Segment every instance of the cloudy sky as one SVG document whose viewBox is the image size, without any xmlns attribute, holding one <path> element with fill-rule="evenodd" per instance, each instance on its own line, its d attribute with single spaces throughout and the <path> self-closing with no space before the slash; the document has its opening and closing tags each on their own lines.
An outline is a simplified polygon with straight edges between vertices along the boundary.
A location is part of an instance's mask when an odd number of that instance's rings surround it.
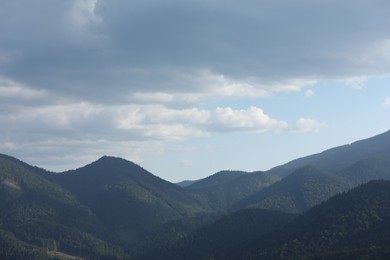
<svg viewBox="0 0 390 260">
<path fill-rule="evenodd" d="M 296 158 L 378 134 L 390 130 L 390 1 L 384 0 L 250 0 L 246 1 L 216 0 L 34 0 L 0 0 L 0 152 L 14 156 L 27 162 L 54 171 L 61 171 L 82 166 L 106 155 L 118 156 L 136 162 L 154 174 L 171 181 L 202 178 L 223 169 L 264 170 Z"/>
</svg>

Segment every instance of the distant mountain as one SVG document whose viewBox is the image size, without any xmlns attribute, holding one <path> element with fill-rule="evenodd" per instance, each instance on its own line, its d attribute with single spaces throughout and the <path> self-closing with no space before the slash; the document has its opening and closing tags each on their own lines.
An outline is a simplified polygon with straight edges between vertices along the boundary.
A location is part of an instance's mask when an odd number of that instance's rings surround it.
<svg viewBox="0 0 390 260">
<path fill-rule="evenodd" d="M 294 213 L 302 212 L 338 193 L 348 190 L 351 186 L 342 179 L 325 173 L 316 167 L 312 166 L 307 166 L 297 170 L 288 176 L 277 182 L 252 195 L 248 196 L 244 198 L 233 206 L 232 209 L 239 209 L 252 207 L 268 209 Z"/>
<path fill-rule="evenodd" d="M 197 182 L 199 180 L 186 180 L 182 181 L 175 184 L 183 188 L 187 187 Z"/>
<path fill-rule="evenodd" d="M 354 185 L 365 183 L 371 180 L 390 180 L 390 158 L 380 158 L 382 157 L 376 158 L 369 158 L 361 160 L 342 170 L 337 175 L 343 178 L 348 181 Z"/>
<path fill-rule="evenodd" d="M 43 177 L 39 174 L 29 170 L 35 167 L 25 167 L 25 164 L 14 158 L 0 155 L 0 231 L 4 244 L 9 253 L 16 252 L 15 256 L 29 252 L 38 252 L 40 248 L 50 245 L 51 250 L 60 244 L 63 251 L 81 256 L 85 255 L 92 256 L 109 256 L 122 254 L 120 249 L 110 245 L 108 241 L 112 238 L 95 216 L 88 208 L 81 204 L 71 192 Z M 21 252 L 17 252 L 11 246 L 16 244 L 20 244 Z M 15 241 L 10 244 L 5 243 L 10 240 Z"/>
<path fill-rule="evenodd" d="M 362 160 L 369 158 L 390 158 L 390 131 L 386 132 L 367 139 L 361 140 L 348 145 L 339 146 L 325 151 L 321 153 L 316 154 L 297 159 L 283 165 L 273 168 L 268 172 L 281 176 L 285 176 L 293 172 L 293 171 L 306 165 L 311 165 L 316 166 L 322 170 L 329 173 L 334 174 Z"/>
<path fill-rule="evenodd" d="M 101 222 L 123 239 L 130 241 L 137 241 L 142 233 L 148 232 L 155 227 L 173 220 L 202 213 L 204 210 L 200 204 L 190 196 L 185 193 L 183 189 L 173 184 L 153 175 L 139 166 L 129 161 L 119 158 L 104 156 L 98 160 L 84 167 L 74 170 L 54 175 L 52 176 L 54 181 L 71 191 L 82 203 L 90 208 Z"/>
<path fill-rule="evenodd" d="M 251 172 L 251 173 L 235 171 L 223 171 L 202 180 L 192 185 L 184 188 L 203 205 L 207 205 L 212 210 L 219 210 L 224 211 L 229 209 L 234 204 L 247 196 L 257 192 L 277 181 L 281 178 L 277 175 L 273 175 L 262 172 Z"/>
<path fill-rule="evenodd" d="M 221 171 L 219 172 L 214 174 L 203 179 L 197 181 L 191 185 L 187 187 L 190 190 L 195 190 L 207 188 L 222 185 L 231 181 L 246 174 L 248 174 L 248 172 L 240 171 Z"/>
</svg>

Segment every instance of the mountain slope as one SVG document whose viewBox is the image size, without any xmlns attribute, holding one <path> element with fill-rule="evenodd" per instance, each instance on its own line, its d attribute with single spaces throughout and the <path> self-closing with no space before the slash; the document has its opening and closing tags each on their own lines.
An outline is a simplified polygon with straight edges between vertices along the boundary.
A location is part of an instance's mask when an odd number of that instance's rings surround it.
<svg viewBox="0 0 390 260">
<path fill-rule="evenodd" d="M 313 259 L 331 259 L 335 258 L 342 259 L 386 259 L 390 252 L 390 181 L 371 181 L 344 194 L 338 195 L 309 211 L 281 230 L 277 232 L 271 237 L 263 237 L 249 245 L 247 250 L 234 258 L 261 259 L 265 258 L 296 259 L 308 258 Z"/>
<path fill-rule="evenodd" d="M 288 212 L 295 213 L 302 212 L 336 194 L 344 191 L 350 188 L 350 186 L 340 178 L 326 174 L 314 166 L 307 166 L 297 170 L 290 175 L 264 189 L 257 193 L 245 198 L 233 206 L 232 209 L 239 209 L 251 207 L 255 207 Z"/>
<path fill-rule="evenodd" d="M 337 174 L 339 176 L 345 179 L 354 185 L 365 183 L 371 180 L 386 180 L 390 179 L 390 160 L 386 158 L 368 158 L 359 161 L 344 169 Z"/>
<path fill-rule="evenodd" d="M 0 156 L 0 231 L 4 234 L 11 233 L 5 237 L 9 238 L 15 237 L 14 241 L 20 241 L 20 246 L 25 243 L 41 247 L 44 243 L 57 244 L 61 244 L 60 250 L 78 255 L 99 256 L 120 255 L 121 250 L 109 244 L 110 236 L 108 232 L 102 227 L 93 213 L 86 207 L 79 202 L 69 191 L 58 185 L 44 178 L 38 173 L 30 171 L 33 167 L 24 168 L 25 164 L 13 158 L 6 156 Z M 28 248 L 32 248 L 29 246 L 22 246 Z"/>
<path fill-rule="evenodd" d="M 73 192 L 81 202 L 88 206 L 96 215 L 101 222 L 115 232 L 121 237 L 130 241 L 138 239 L 140 234 L 147 232 L 157 226 L 173 220 L 188 216 L 192 216 L 204 211 L 200 205 L 190 196 L 185 193 L 184 190 L 176 185 L 163 180 L 153 175 L 134 163 L 118 158 L 105 156 L 94 162 L 84 167 L 78 169 L 55 175 L 55 181 Z"/>
<path fill-rule="evenodd" d="M 256 209 L 238 211 L 196 231 L 190 236 L 165 249 L 146 254 L 143 259 L 152 259 L 156 258 L 169 259 L 308 259 L 387 259 L 390 252 L 390 181 L 373 181 L 341 194 L 337 195 L 297 217 L 279 212 Z"/>
<path fill-rule="evenodd" d="M 361 160 L 374 157 L 379 158 L 390 158 L 390 131 L 385 132 L 370 138 L 354 142 L 354 143 L 337 147 L 312 155 L 297 159 L 280 166 L 273 168 L 268 172 L 282 176 L 285 176 L 293 172 L 293 171 L 306 165 L 311 165 L 316 166 L 322 170 L 329 173 L 334 174 L 351 165 Z"/>
<path fill-rule="evenodd" d="M 243 198 L 257 192 L 279 180 L 279 176 L 269 174 L 261 172 L 253 172 L 249 173 L 241 172 L 221 172 L 214 176 L 214 175 L 208 178 L 198 182 L 186 188 L 184 188 L 204 205 L 208 205 L 211 210 L 220 210 L 224 211 Z"/>
<path fill-rule="evenodd" d="M 288 223 L 292 221 L 296 216 L 292 214 L 270 211 L 262 209 L 248 209 L 235 212 L 227 215 L 214 222 L 199 229 L 187 237 L 178 241 L 176 244 L 167 246 L 155 251 L 146 253 L 141 259 L 210 259 L 219 258 L 220 255 L 228 255 L 228 253 L 233 247 L 236 251 L 238 247 L 243 246 L 249 241 L 259 236 L 264 235 L 277 230 L 283 227 Z"/>
<path fill-rule="evenodd" d="M 214 174 L 198 181 L 187 187 L 188 190 L 197 190 L 207 188 L 224 184 L 229 182 L 237 178 L 246 174 L 247 174 L 247 172 L 241 171 L 221 171 L 219 172 Z"/>
</svg>

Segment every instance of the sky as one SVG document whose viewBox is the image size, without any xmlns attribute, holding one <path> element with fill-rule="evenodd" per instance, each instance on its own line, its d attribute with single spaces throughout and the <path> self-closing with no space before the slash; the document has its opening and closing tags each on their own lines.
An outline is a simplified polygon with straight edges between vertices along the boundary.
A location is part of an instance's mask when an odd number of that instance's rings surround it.
<svg viewBox="0 0 390 260">
<path fill-rule="evenodd" d="M 294 159 L 379 134 L 390 129 L 390 0 L 247 0 L 243 1 L 221 0 L 33 0 L 0 0 L 0 152 L 49 170 L 59 172 L 83 166 L 105 155 L 117 156 L 133 161 L 159 177 L 172 182 L 202 178 L 222 170 L 238 170 L 251 171 L 266 170 Z"/>
</svg>

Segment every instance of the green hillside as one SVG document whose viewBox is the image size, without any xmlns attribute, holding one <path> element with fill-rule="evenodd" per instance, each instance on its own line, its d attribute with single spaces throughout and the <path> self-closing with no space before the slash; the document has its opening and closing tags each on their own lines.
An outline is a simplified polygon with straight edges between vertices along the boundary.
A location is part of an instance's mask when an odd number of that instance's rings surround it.
<svg viewBox="0 0 390 260">
<path fill-rule="evenodd" d="M 186 188 L 189 190 L 198 190 L 217 186 L 222 185 L 229 182 L 234 180 L 246 174 L 248 174 L 248 172 L 240 171 L 221 171 L 219 172 L 214 174 L 203 179 L 197 181 L 191 185 L 190 185 Z"/>
<path fill-rule="evenodd" d="M 207 205 L 210 210 L 214 210 L 225 211 L 240 200 L 267 187 L 281 178 L 279 176 L 268 174 L 261 172 L 253 172 L 249 173 L 241 172 L 220 172 L 196 183 L 186 188 L 187 191 L 200 201 L 203 205 Z"/>
<path fill-rule="evenodd" d="M 259 209 L 248 209 L 235 212 L 225 216 L 212 223 L 200 228 L 189 236 L 177 242 L 176 244 L 167 246 L 158 250 L 146 253 L 141 259 L 213 259 L 228 255 L 233 248 L 232 254 L 236 252 L 240 246 L 244 246 L 250 241 L 258 237 L 275 231 L 280 229 L 293 220 L 296 216 L 292 214 L 278 212 Z"/>
<path fill-rule="evenodd" d="M 258 209 L 243 210 L 232 213 L 196 231 L 189 236 L 166 248 L 145 254 L 142 259 L 212 259 L 216 260 L 235 259 L 388 259 L 390 251 L 390 181 L 372 181 L 348 192 L 335 196 L 297 217 L 284 213 Z"/>
<path fill-rule="evenodd" d="M 297 170 L 288 176 L 255 194 L 246 197 L 233 206 L 232 209 L 239 209 L 252 207 L 268 209 L 294 213 L 302 212 L 338 193 L 342 192 L 350 188 L 350 185 L 338 177 L 326 174 L 314 166 L 307 166 Z"/>
<path fill-rule="evenodd" d="M 90 208 L 101 222 L 118 236 L 130 242 L 138 240 L 140 235 L 151 230 L 160 225 L 180 218 L 192 216 L 204 212 L 204 210 L 195 199 L 185 193 L 184 190 L 176 185 L 163 180 L 153 175 L 134 163 L 118 158 L 105 156 L 94 162 L 84 167 L 55 175 L 55 181 L 70 190 L 82 203 Z"/>
<path fill-rule="evenodd" d="M 275 234 L 271 237 L 264 237 L 251 244 L 246 251 L 232 258 L 242 259 L 245 255 L 245 259 L 268 259 L 272 258 L 289 259 L 362 259 L 387 259 L 390 252 L 390 181 L 373 181 L 354 189 L 347 193 L 335 196 L 325 203 L 315 207 Z"/>
<path fill-rule="evenodd" d="M 354 185 L 365 183 L 371 180 L 386 180 L 390 179 L 390 158 L 378 158 L 369 158 L 361 160 L 342 170 L 337 175 L 343 178 L 348 181 Z"/>
<path fill-rule="evenodd" d="M 57 249 L 77 255 L 87 255 L 91 256 L 96 255 L 107 256 L 120 255 L 122 250 L 105 242 L 110 239 L 107 232 L 101 225 L 93 213 L 86 207 L 80 203 L 72 193 L 60 186 L 25 168 L 19 164 L 17 160 L 10 159 L 1 155 L 0 160 L 0 229 L 4 232 L 1 234 L 12 234 L 6 236 L 26 248 L 31 248 L 31 246 L 24 246 L 24 244 L 34 245 L 35 247 L 44 248 L 48 246 L 52 249 Z"/>
</svg>

